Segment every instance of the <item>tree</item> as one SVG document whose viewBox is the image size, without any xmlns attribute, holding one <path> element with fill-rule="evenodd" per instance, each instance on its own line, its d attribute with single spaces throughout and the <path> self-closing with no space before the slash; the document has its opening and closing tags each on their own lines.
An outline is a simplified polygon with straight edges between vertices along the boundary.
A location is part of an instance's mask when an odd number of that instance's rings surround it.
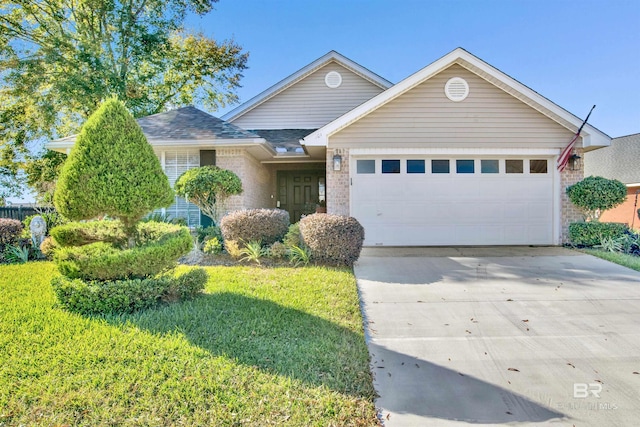
<svg viewBox="0 0 640 427">
<path fill-rule="evenodd" d="M 572 203 L 582 211 L 587 221 L 598 221 L 602 212 L 613 208 L 619 205 L 625 201 L 627 193 L 627 188 L 623 183 L 617 180 L 608 179 L 601 177 L 590 176 L 575 184 L 567 188 L 567 194 Z"/>
<path fill-rule="evenodd" d="M 26 182 L 36 193 L 36 200 L 40 206 L 51 206 L 53 203 L 53 198 L 55 187 L 55 183 L 60 172 L 63 164 L 66 159 L 66 155 L 55 151 L 47 150 L 41 157 L 32 159 L 33 160 L 25 164 Z"/>
<path fill-rule="evenodd" d="M 203 166 L 188 170 L 181 175 L 176 181 L 174 185 L 174 189 L 177 195 L 186 199 L 198 206 L 201 211 L 212 219 L 216 225 L 218 223 L 219 215 L 226 199 L 231 196 L 242 193 L 242 185 L 241 181 L 237 175 L 231 171 L 220 168 L 216 166 Z"/>
<path fill-rule="evenodd" d="M 54 197 L 54 204 L 59 213 L 72 220 L 83 220 L 107 215 L 121 220 L 129 237 L 133 236 L 136 224 L 142 216 L 157 208 L 168 206 L 174 202 L 173 192 L 156 156 L 138 124 L 120 101 L 112 98 L 104 102 L 101 106 L 85 123 L 77 139 L 76 144 L 62 168 Z M 134 246 L 130 237 L 128 246 Z"/>
<path fill-rule="evenodd" d="M 164 111 L 170 105 L 181 106 L 198 103 L 214 110 L 238 99 L 234 92 L 246 66 L 247 54 L 233 41 L 218 42 L 201 34 L 188 33 L 182 26 L 187 13 L 205 14 L 212 10 L 215 0 L 1 0 L 0 6 L 0 139 L 0 171 L 0 175 L 16 177 L 14 164 L 27 160 L 30 145 L 34 142 L 41 144 L 48 139 L 73 134 L 102 101 L 113 95 L 122 100 L 136 118 Z"/>
</svg>

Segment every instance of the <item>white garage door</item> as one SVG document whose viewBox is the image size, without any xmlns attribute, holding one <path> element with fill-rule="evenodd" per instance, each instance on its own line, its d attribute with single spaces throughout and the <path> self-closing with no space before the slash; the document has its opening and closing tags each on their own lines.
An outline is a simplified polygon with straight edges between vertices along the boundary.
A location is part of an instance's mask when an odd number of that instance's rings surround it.
<svg viewBox="0 0 640 427">
<path fill-rule="evenodd" d="M 365 246 L 432 245 L 498 245 L 553 244 L 553 163 L 551 158 L 404 158 L 387 156 L 352 158 L 351 213 L 365 228 Z"/>
</svg>

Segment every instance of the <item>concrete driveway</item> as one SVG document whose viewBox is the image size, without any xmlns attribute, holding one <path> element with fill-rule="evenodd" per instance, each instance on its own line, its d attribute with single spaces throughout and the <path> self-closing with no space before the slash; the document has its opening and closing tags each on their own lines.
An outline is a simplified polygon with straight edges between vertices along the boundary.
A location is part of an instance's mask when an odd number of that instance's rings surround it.
<svg viewBox="0 0 640 427">
<path fill-rule="evenodd" d="M 477 426 L 481 425 L 538 426 L 637 426 L 640 422 L 640 273 L 587 255 L 560 248 L 439 248 L 435 249 L 373 248 L 364 249 L 355 271 L 362 300 L 375 386 L 380 397 L 376 402 L 386 426 Z"/>
</svg>

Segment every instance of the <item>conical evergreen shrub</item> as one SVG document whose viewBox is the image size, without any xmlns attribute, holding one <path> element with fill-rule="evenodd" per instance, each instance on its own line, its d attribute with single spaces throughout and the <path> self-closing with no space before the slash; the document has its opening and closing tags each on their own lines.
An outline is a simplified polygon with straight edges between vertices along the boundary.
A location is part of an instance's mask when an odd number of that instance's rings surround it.
<svg viewBox="0 0 640 427">
<path fill-rule="evenodd" d="M 122 103 L 113 97 L 107 100 L 89 118 L 82 128 L 75 145 L 63 167 L 57 185 L 54 201 L 57 210 L 64 216 L 73 220 L 89 219 L 104 215 L 120 219 L 128 231 L 133 230 L 137 221 L 152 210 L 170 205 L 174 200 L 173 192 L 157 158 L 138 124 Z"/>
</svg>

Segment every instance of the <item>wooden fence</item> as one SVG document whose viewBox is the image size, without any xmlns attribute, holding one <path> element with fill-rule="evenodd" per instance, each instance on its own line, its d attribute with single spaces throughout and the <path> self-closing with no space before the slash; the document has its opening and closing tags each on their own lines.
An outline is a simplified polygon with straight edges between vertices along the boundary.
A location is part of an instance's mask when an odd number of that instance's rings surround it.
<svg viewBox="0 0 640 427">
<path fill-rule="evenodd" d="M 28 216 L 35 215 L 39 213 L 35 208 L 31 207 L 23 207 L 19 206 L 15 207 L 11 206 L 12 207 L 0 207 L 0 218 L 5 218 L 16 219 L 22 221 Z"/>
</svg>

